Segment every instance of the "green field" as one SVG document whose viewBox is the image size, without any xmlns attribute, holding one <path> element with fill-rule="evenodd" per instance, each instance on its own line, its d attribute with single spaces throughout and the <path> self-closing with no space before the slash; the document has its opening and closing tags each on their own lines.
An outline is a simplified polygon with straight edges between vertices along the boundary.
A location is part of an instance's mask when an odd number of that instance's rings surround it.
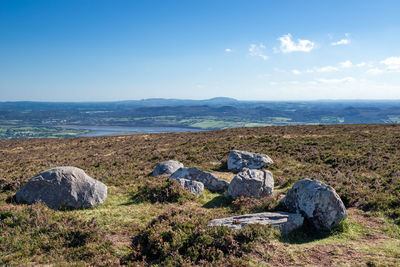
<svg viewBox="0 0 400 267">
<path fill-rule="evenodd" d="M 9 139 L 32 138 L 59 138 L 74 137 L 90 132 L 87 130 L 64 129 L 59 127 L 47 127 L 25 126 L 0 126 L 0 139 Z"/>
</svg>

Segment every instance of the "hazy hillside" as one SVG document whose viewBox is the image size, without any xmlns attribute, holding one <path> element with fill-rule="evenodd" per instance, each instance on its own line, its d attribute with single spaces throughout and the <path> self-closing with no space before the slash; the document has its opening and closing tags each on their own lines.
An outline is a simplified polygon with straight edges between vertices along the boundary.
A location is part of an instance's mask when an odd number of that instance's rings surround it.
<svg viewBox="0 0 400 267">
<path fill-rule="evenodd" d="M 147 265 L 155 264 L 164 265 L 256 265 L 286 266 L 291 265 L 315 265 L 334 266 L 343 265 L 398 266 L 400 262 L 400 201 L 400 125 L 340 125 L 243 128 L 193 133 L 152 134 L 91 138 L 0 140 L 0 264 L 46 264 Z M 334 187 L 346 206 L 350 217 L 331 232 L 318 234 L 306 226 L 286 237 L 267 227 L 250 227 L 239 231 L 210 229 L 206 226 L 209 220 L 229 215 L 280 209 L 280 200 L 294 182 L 305 177 L 320 180 Z M 167 176 L 153 177 L 148 176 L 158 162 L 169 159 L 176 159 L 189 166 L 213 172 L 216 176 L 229 181 L 234 175 L 226 171 L 226 161 L 230 149 L 240 149 L 268 154 L 276 162 L 269 170 L 274 174 L 276 194 L 259 200 L 243 199 L 232 201 L 221 194 L 207 192 L 197 198 L 167 180 Z M 14 203 L 12 196 L 30 178 L 42 171 L 55 166 L 75 166 L 83 169 L 91 176 L 105 183 L 110 190 L 104 204 L 94 209 L 54 211 L 40 204 L 29 206 Z"/>
<path fill-rule="evenodd" d="M 327 124 L 393 123 L 400 123 L 400 101 L 396 100 L 388 101 L 264 101 L 239 101 L 234 99 L 221 97 L 207 100 L 151 99 L 140 100 L 136 101 L 71 103 L 35 102 L 0 102 L 0 139 L 5 139 L 33 137 L 64 137 L 80 135 L 80 131 L 60 129 L 59 126 L 112 126 L 135 127 L 177 127 L 195 129 L 218 129 L 274 125 L 304 125 Z"/>
</svg>

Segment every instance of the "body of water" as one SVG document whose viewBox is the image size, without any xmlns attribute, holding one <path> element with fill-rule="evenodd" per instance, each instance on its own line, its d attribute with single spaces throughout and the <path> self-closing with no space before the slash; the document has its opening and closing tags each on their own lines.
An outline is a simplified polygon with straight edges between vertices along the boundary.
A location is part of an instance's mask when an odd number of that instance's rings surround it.
<svg viewBox="0 0 400 267">
<path fill-rule="evenodd" d="M 186 128 L 176 127 L 134 127 L 112 126 L 62 126 L 62 128 L 67 129 L 90 130 L 85 134 L 77 136 L 80 137 L 84 137 L 105 136 L 126 135 L 146 133 L 157 133 L 180 132 L 193 132 L 204 131 L 201 129 Z"/>
</svg>

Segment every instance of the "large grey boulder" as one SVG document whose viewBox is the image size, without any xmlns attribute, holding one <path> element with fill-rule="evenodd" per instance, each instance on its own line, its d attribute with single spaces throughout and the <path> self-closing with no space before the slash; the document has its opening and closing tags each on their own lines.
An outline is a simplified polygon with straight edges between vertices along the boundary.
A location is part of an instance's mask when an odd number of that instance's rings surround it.
<svg viewBox="0 0 400 267">
<path fill-rule="evenodd" d="M 274 185 L 274 181 L 272 173 L 268 171 L 264 170 L 259 170 L 249 169 L 245 168 L 235 176 L 229 185 L 226 195 L 230 196 L 234 199 L 242 197 L 247 197 L 258 198 L 271 195 L 273 193 Z"/>
<path fill-rule="evenodd" d="M 42 172 L 29 180 L 15 195 L 17 202 L 23 203 L 32 204 L 38 201 L 42 202 L 52 209 L 71 208 L 86 208 L 96 206 L 104 202 L 107 196 L 107 186 L 100 182 L 90 177 L 81 169 L 74 167 L 57 167 Z"/>
<path fill-rule="evenodd" d="M 227 164 L 228 166 L 228 170 L 236 172 L 240 171 L 244 168 L 254 169 L 258 169 L 268 164 L 273 164 L 273 160 L 265 154 L 261 154 L 244 151 L 234 150 L 232 150 L 229 155 L 228 158 Z"/>
<path fill-rule="evenodd" d="M 324 184 L 324 183 L 306 178 L 296 182 L 292 188 L 287 193 L 282 201 L 290 212 L 301 213 L 306 218 L 319 230 L 328 230 L 334 227 L 343 219 L 347 217 L 346 209 L 341 199 L 332 187 Z"/>
<path fill-rule="evenodd" d="M 204 184 L 200 182 L 192 180 L 190 180 L 182 178 L 177 178 L 179 179 L 172 179 L 175 180 L 183 187 L 186 188 L 192 193 L 197 195 L 201 195 L 204 189 Z"/>
<path fill-rule="evenodd" d="M 228 187 L 229 183 L 223 180 L 219 179 L 212 174 L 208 172 L 202 171 L 196 168 L 197 167 L 192 167 L 188 168 L 184 167 L 179 169 L 169 177 L 172 179 L 176 179 L 181 178 L 192 180 L 200 182 L 204 184 L 204 187 L 213 192 L 222 192 Z"/>
<path fill-rule="evenodd" d="M 180 168 L 184 167 L 184 166 L 181 162 L 172 160 L 168 160 L 160 163 L 156 166 L 152 174 L 152 176 L 155 176 L 165 174 L 171 174 L 173 173 Z"/>
<path fill-rule="evenodd" d="M 298 227 L 302 226 L 304 219 L 302 215 L 297 213 L 277 212 L 265 212 L 261 213 L 249 214 L 213 220 L 208 225 L 213 227 L 218 226 L 224 226 L 235 229 L 240 229 L 244 226 L 248 224 L 254 224 L 271 225 L 276 228 L 280 229 L 282 234 L 287 234 Z"/>
</svg>

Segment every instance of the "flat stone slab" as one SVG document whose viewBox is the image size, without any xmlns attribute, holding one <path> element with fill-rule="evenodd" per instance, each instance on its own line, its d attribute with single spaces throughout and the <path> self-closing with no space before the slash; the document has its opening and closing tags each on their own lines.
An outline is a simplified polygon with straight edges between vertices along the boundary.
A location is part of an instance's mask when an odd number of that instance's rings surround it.
<svg viewBox="0 0 400 267">
<path fill-rule="evenodd" d="M 302 226 L 304 219 L 302 215 L 297 213 L 277 212 L 265 212 L 261 213 L 248 214 L 212 220 L 208 225 L 212 227 L 220 226 L 224 226 L 235 229 L 240 229 L 244 226 L 248 224 L 252 224 L 271 225 L 276 228 L 280 229 L 282 234 L 287 234 L 298 227 Z"/>
</svg>

